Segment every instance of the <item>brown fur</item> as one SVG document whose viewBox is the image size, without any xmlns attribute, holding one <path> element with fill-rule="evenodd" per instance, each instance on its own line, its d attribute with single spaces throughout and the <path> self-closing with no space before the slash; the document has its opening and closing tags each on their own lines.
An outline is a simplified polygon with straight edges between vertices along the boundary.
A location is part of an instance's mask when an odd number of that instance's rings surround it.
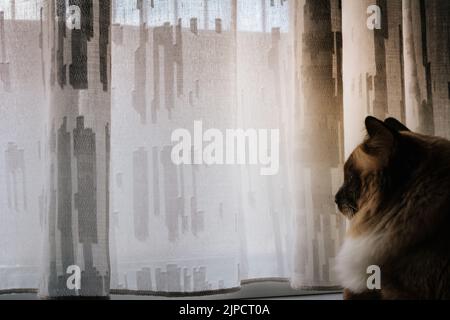
<svg viewBox="0 0 450 320">
<path fill-rule="evenodd" d="M 336 196 L 336 201 L 340 210 L 350 219 L 350 226 L 346 237 L 353 238 L 363 237 L 369 234 L 383 234 L 380 242 L 373 250 L 377 253 L 382 275 L 382 292 L 368 292 L 356 295 L 346 290 L 344 297 L 348 299 L 380 298 L 385 299 L 450 299 L 450 142 L 441 138 L 426 136 L 410 132 L 402 125 L 394 119 L 388 119 L 384 123 L 370 116 L 366 121 L 366 127 L 370 136 L 352 153 L 345 166 L 345 183 Z"/>
</svg>

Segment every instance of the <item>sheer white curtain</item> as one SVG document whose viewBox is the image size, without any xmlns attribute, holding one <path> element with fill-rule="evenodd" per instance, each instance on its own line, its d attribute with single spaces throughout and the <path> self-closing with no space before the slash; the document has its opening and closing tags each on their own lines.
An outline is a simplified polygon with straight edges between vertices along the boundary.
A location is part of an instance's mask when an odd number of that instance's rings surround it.
<svg viewBox="0 0 450 320">
<path fill-rule="evenodd" d="M 242 281 L 268 279 L 290 281 L 296 287 L 330 288 L 338 286 L 333 272 L 333 259 L 343 238 L 346 226 L 334 208 L 333 195 L 340 183 L 343 158 L 341 56 L 339 2 L 273 1 L 179 1 L 138 1 L 136 6 L 127 1 L 117 1 L 113 7 L 112 52 L 112 206 L 111 249 L 112 272 L 111 287 L 115 289 L 166 292 L 208 291 L 239 287 Z M 184 127 L 194 135 L 194 123 L 202 122 L 203 130 L 216 129 L 225 134 L 230 129 L 257 130 L 279 130 L 280 145 L 271 154 L 279 153 L 278 168 L 273 176 L 263 176 L 259 165 L 174 165 L 170 158 L 172 131 Z"/>
<path fill-rule="evenodd" d="M 366 9 L 374 3 L 370 1 L 344 0 L 342 4 L 342 21 L 344 54 L 343 61 L 345 144 L 345 149 L 347 154 L 358 144 L 364 134 L 363 123 L 364 116 L 371 114 L 381 118 L 392 116 L 404 122 L 414 131 L 449 138 L 450 76 L 450 61 L 449 57 L 450 43 L 449 34 L 450 2 L 441 0 L 431 1 L 412 0 L 396 1 L 376 1 L 382 9 L 381 29 L 370 30 L 364 27 L 367 21 Z"/>
<path fill-rule="evenodd" d="M 367 113 L 382 117 L 391 115 L 410 123 L 419 123 L 419 131 L 447 136 L 449 65 L 448 1 L 377 1 L 384 15 L 382 30 L 369 30 L 366 24 L 369 1 L 345 0 L 241 0 L 150 0 L 76 1 L 50 0 L 12 1 L 0 0 L 0 148 L 4 154 L 0 159 L 0 290 L 39 289 L 43 296 L 107 296 L 110 292 L 173 293 L 208 292 L 239 287 L 243 281 L 267 279 L 289 280 L 294 287 L 332 288 L 338 286 L 333 270 L 334 259 L 345 233 L 345 222 L 336 211 L 332 198 L 341 181 L 344 156 L 363 138 L 362 121 Z M 266 150 L 279 165 L 274 175 L 265 176 L 260 173 L 269 164 L 176 164 L 171 156 L 175 144 L 171 135 L 182 128 L 192 136 L 193 159 L 211 142 L 197 137 L 200 126 L 203 133 L 225 139 L 229 130 L 241 129 L 265 142 L 273 130 L 278 130 L 279 143 Z M 82 270 L 79 290 L 67 287 L 71 265 Z M 67 21 L 67 9 L 72 15 L 73 6 L 80 8 L 80 29 L 68 28 L 74 20 Z M 418 108 L 418 100 L 423 112 L 410 113 L 410 108 Z M 415 101 L 407 100 L 414 91 Z"/>
<path fill-rule="evenodd" d="M 0 6 L 0 142 L 1 147 L 0 166 L 0 289 L 23 288 L 37 288 L 43 253 L 41 246 L 47 219 L 44 209 L 45 203 L 45 167 L 44 162 L 46 141 L 45 136 L 48 110 L 41 66 L 41 54 L 39 48 L 39 23 L 35 12 L 29 13 L 20 10 L 12 11 L 6 1 L 1 1 Z M 20 24 L 15 23 L 12 16 L 22 20 Z"/>
<path fill-rule="evenodd" d="M 235 288 L 244 280 L 275 278 L 288 281 L 294 273 L 294 263 L 300 263 L 312 270 L 317 265 L 328 266 L 327 260 L 335 251 L 323 251 L 318 264 L 310 256 L 296 257 L 296 191 L 297 182 L 293 170 L 300 157 L 291 152 L 295 145 L 301 144 L 296 136 L 300 125 L 296 123 L 296 38 L 299 34 L 295 24 L 296 4 L 283 1 L 200 1 L 160 1 L 139 3 L 138 9 L 128 2 L 117 2 L 113 13 L 116 23 L 113 27 L 112 64 L 113 94 L 112 119 L 112 212 L 114 222 L 111 231 L 112 247 L 112 288 L 147 291 L 191 292 Z M 204 132 L 212 128 L 224 133 L 230 129 L 280 129 L 279 171 L 273 176 L 261 176 L 259 165 L 193 165 L 175 166 L 170 159 L 171 133 L 178 128 L 185 128 L 193 134 L 195 121 L 201 121 Z M 320 257 L 319 251 L 333 234 L 328 229 L 323 243 L 314 244 L 305 238 L 303 245 Z M 333 286 L 337 284 L 325 277 L 314 285 Z M 302 284 L 313 285 L 312 274 L 305 272 L 308 281 Z M 326 191 L 328 201 L 333 193 L 331 189 Z"/>
</svg>

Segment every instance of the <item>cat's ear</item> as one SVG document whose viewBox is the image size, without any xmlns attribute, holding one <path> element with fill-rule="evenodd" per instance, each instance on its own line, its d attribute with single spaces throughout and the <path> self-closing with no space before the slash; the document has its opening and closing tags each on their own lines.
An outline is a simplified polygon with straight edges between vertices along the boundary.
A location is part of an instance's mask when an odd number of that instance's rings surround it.
<svg viewBox="0 0 450 320">
<path fill-rule="evenodd" d="M 391 129 L 400 132 L 410 132 L 410 130 L 403 124 L 401 122 L 394 118 L 389 118 L 384 121 L 384 123 Z"/>
<path fill-rule="evenodd" d="M 398 136 L 398 132 L 392 129 L 383 122 L 373 117 L 370 116 L 366 118 L 365 123 L 366 129 L 369 137 L 364 144 L 364 151 L 371 155 L 376 156 L 380 158 L 380 160 L 387 161 L 394 150 Z"/>
<path fill-rule="evenodd" d="M 377 138 L 390 140 L 393 136 L 394 134 L 394 130 L 389 127 L 388 125 L 376 118 L 371 116 L 368 116 L 365 121 L 365 124 L 367 132 L 369 136 L 369 138 L 373 139 Z"/>
</svg>

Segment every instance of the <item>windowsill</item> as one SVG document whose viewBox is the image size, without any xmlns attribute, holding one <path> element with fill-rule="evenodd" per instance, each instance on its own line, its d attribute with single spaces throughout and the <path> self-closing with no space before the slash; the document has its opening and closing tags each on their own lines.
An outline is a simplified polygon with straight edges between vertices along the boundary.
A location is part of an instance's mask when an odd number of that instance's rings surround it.
<svg viewBox="0 0 450 320">
<path fill-rule="evenodd" d="M 277 300 L 342 300 L 342 294 L 338 291 L 321 291 L 295 290 L 290 287 L 288 282 L 267 281 L 265 282 L 261 282 L 244 284 L 240 290 L 235 292 L 223 294 L 204 296 L 170 297 L 135 295 L 122 295 L 112 294 L 110 298 L 113 300 L 227 300 L 250 299 Z M 0 300 L 40 300 L 35 293 L 21 293 L 19 294 L 8 294 L 0 295 Z"/>
</svg>

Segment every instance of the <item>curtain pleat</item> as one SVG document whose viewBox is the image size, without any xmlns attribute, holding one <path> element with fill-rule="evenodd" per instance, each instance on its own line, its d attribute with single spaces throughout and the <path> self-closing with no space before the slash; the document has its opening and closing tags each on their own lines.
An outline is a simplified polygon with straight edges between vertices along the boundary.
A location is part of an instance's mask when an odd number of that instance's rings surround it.
<svg viewBox="0 0 450 320">
<path fill-rule="evenodd" d="M 324 288 L 338 285 L 333 268 L 334 260 L 345 233 L 345 222 L 336 210 L 333 197 L 342 181 L 343 154 L 342 71 L 341 67 L 342 55 L 341 11 L 338 1 L 307 1 L 296 2 L 295 47 L 297 75 L 295 93 L 294 112 L 295 116 L 293 149 L 294 177 L 295 192 L 293 196 L 295 203 L 296 246 L 294 253 L 294 266 L 292 282 L 295 287 L 313 287 Z"/>
<path fill-rule="evenodd" d="M 47 181 L 47 214 L 46 255 L 40 294 L 52 297 L 77 295 L 86 296 L 103 296 L 109 294 L 109 246 L 108 241 L 109 219 L 110 129 L 111 120 L 110 63 L 110 42 L 111 6 L 110 1 L 93 2 L 83 1 L 70 3 L 79 5 L 81 12 L 81 28 L 71 30 L 66 27 L 66 13 L 68 4 L 64 1 L 48 1 L 42 11 L 47 10 L 41 21 L 47 20 L 47 28 L 43 28 L 42 50 L 47 58 L 46 88 L 48 99 L 48 153 L 46 161 Z M 66 285 L 71 274 L 67 269 L 71 266 L 77 266 L 81 272 L 80 288 L 74 290 Z"/>
</svg>

